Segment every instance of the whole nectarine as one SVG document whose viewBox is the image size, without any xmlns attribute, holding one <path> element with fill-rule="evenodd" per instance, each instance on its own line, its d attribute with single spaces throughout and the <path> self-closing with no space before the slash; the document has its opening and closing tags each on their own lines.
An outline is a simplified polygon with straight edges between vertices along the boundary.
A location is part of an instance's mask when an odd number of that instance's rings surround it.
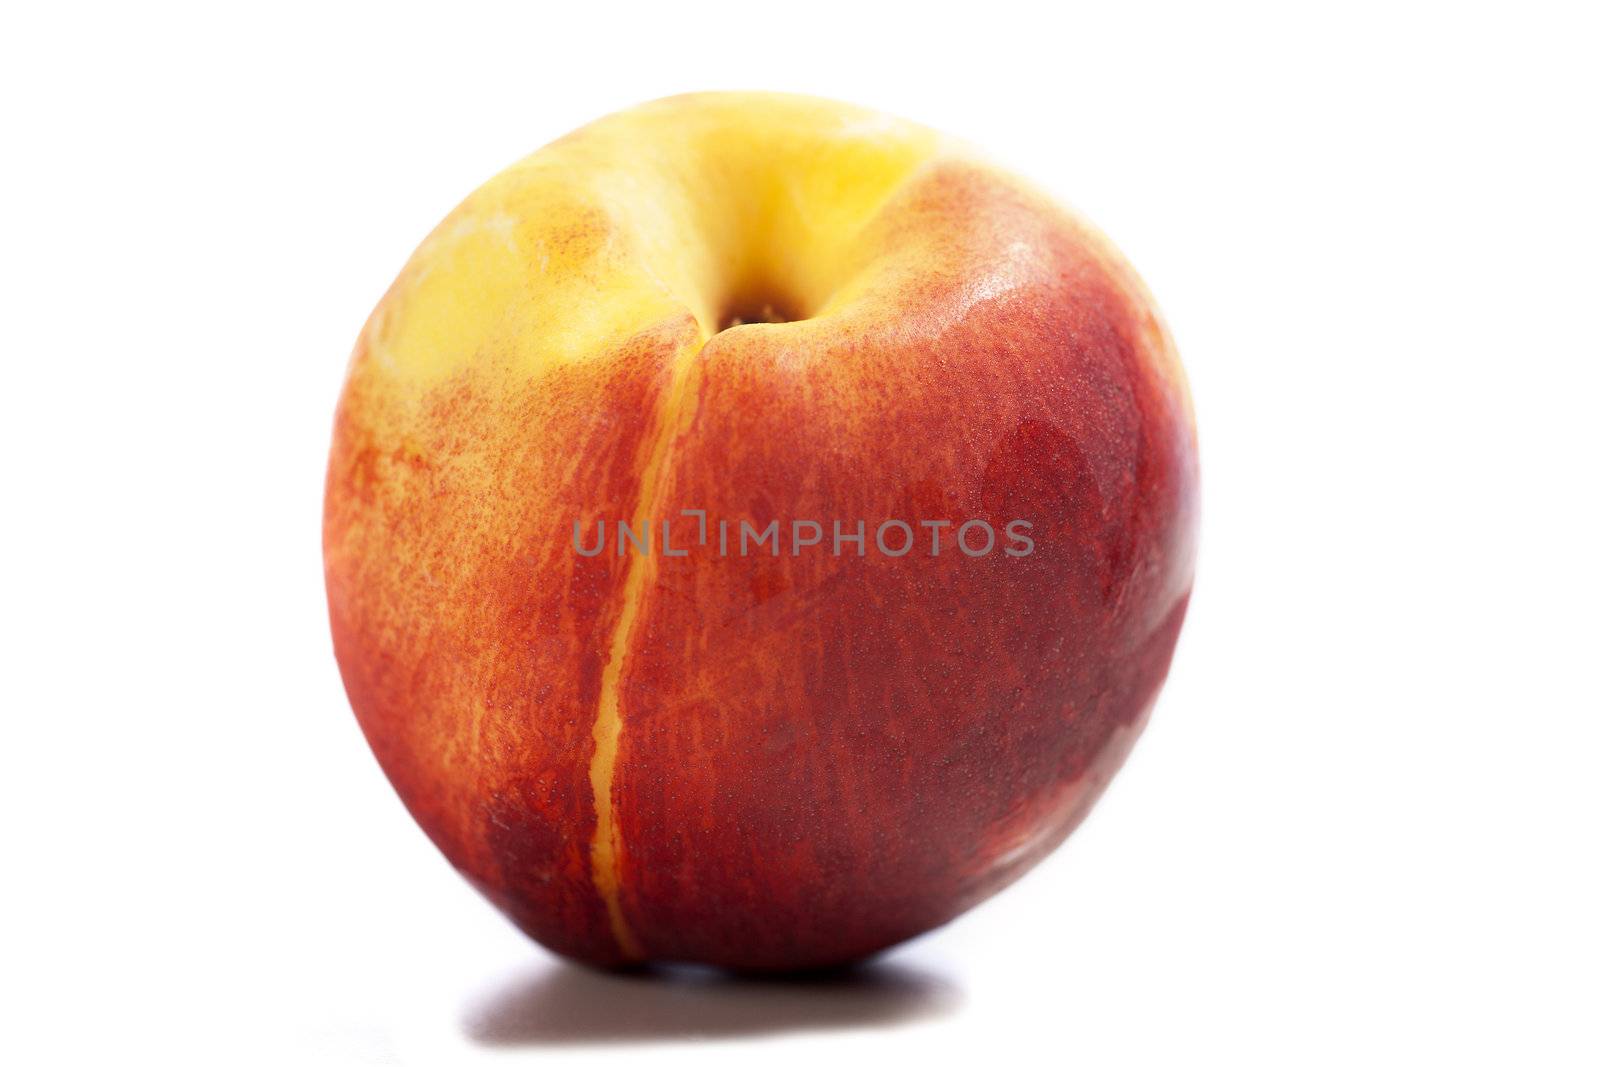
<svg viewBox="0 0 1600 1067">
<path fill-rule="evenodd" d="M 1034 866 L 1081 820 L 1140 730 L 1167 671 L 1193 579 L 1197 473 L 1192 410 L 1172 344 L 1143 285 L 1097 231 L 930 130 L 828 101 L 758 94 L 708 94 L 659 101 L 597 122 L 527 157 L 472 194 L 420 246 L 360 333 L 338 412 L 326 493 L 324 544 L 333 638 L 349 697 L 374 752 L 410 811 L 448 859 L 531 936 L 560 953 L 602 965 L 668 959 L 754 969 L 815 967 L 857 959 L 949 920 Z"/>
</svg>

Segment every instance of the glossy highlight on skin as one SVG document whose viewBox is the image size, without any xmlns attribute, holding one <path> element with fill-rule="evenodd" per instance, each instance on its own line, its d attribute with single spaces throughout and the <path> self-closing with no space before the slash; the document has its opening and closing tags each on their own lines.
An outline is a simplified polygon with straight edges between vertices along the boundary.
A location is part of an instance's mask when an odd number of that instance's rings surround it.
<svg viewBox="0 0 1600 1067">
<path fill-rule="evenodd" d="M 1143 286 L 1103 237 L 1032 189 L 927 129 L 833 102 L 765 94 L 705 94 L 654 102 L 585 127 L 509 168 L 470 196 L 424 241 L 361 331 L 338 409 L 328 480 L 323 545 L 335 650 L 362 731 L 409 810 L 450 861 L 529 934 L 557 952 L 604 966 L 667 959 L 764 970 L 825 966 L 860 958 L 951 919 L 1031 868 L 1081 820 L 1139 733 L 1166 672 L 1192 583 L 1198 489 L 1193 416 L 1173 346 Z M 573 551 L 573 523 L 620 516 L 655 529 L 689 509 L 764 525 L 773 518 L 1031 521 L 1030 555 L 686 555 Z"/>
</svg>

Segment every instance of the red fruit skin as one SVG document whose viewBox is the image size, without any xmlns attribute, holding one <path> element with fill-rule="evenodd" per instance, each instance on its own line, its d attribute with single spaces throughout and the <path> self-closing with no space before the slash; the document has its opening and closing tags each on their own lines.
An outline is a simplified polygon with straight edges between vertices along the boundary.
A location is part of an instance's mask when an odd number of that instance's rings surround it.
<svg viewBox="0 0 1600 1067">
<path fill-rule="evenodd" d="M 642 960 L 691 961 L 744 970 L 798 970 L 855 961 L 950 920 L 1032 868 L 1082 820 L 1142 728 L 1168 669 L 1193 582 L 1198 490 L 1194 423 L 1180 369 L 1144 289 L 1097 236 L 1016 184 L 973 166 L 951 162 L 921 173 L 862 240 L 886 249 L 914 246 L 854 314 L 779 327 L 725 330 L 697 351 L 694 321 L 666 322 L 609 356 L 526 383 L 509 366 L 456 377 L 402 402 L 372 383 L 359 351 L 339 413 L 328 485 L 325 543 L 334 644 L 356 716 L 411 813 L 452 862 L 534 939 L 567 956 L 608 967 Z M 695 525 L 679 511 L 702 508 L 714 521 L 818 520 L 828 532 L 822 549 L 723 558 L 703 548 L 682 557 L 574 553 L 572 520 L 631 518 L 646 495 L 680 546 Z M 595 872 L 594 726 L 607 664 L 615 671 L 621 725 L 610 792 L 617 844 L 611 910 Z M 972 520 L 1031 523 L 1032 554 L 967 557 L 946 527 L 940 556 L 928 555 L 922 520 Z M 887 559 L 870 543 L 875 525 L 893 517 L 918 529 L 909 554 Z M 867 522 L 867 555 L 831 554 L 832 520 Z M 611 663 L 632 567 L 645 568 L 619 663 Z M 674 360 L 691 359 L 680 419 L 665 419 Z M 648 455 L 663 455 L 654 490 L 642 484 Z"/>
</svg>

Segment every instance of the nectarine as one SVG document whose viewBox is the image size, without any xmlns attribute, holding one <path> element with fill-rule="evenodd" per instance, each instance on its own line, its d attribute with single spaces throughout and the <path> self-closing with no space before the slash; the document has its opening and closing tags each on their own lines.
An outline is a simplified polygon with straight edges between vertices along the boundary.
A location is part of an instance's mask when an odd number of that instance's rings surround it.
<svg viewBox="0 0 1600 1067">
<path fill-rule="evenodd" d="M 805 968 L 855 960 L 947 921 L 1034 866 L 1082 819 L 1140 730 L 1170 662 L 1194 572 L 1197 473 L 1192 408 L 1171 342 L 1142 283 L 1096 230 L 929 129 L 839 104 L 771 94 L 706 94 L 659 101 L 594 123 L 515 164 L 471 195 L 422 243 L 360 333 L 339 407 L 326 490 L 324 545 L 333 639 L 349 698 L 372 749 L 409 810 L 450 861 L 529 934 L 556 952 L 601 965 L 669 959 L 751 969 Z"/>
</svg>

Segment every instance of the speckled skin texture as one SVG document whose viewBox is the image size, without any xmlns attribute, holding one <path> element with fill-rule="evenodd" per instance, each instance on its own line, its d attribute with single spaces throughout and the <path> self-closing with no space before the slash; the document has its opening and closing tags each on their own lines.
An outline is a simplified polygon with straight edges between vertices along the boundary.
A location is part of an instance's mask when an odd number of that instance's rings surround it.
<svg viewBox="0 0 1600 1067">
<path fill-rule="evenodd" d="M 816 100 L 718 95 L 666 100 L 552 145 L 559 192 L 474 194 L 420 251 L 362 333 L 339 409 L 326 495 L 325 550 L 334 643 L 351 702 L 379 761 L 420 825 L 453 863 L 525 931 L 556 952 L 601 965 L 671 959 L 765 971 L 853 961 L 947 921 L 1016 878 L 1054 848 L 1086 813 L 1142 728 L 1168 667 L 1192 584 L 1197 490 L 1194 426 L 1181 371 L 1147 293 L 1103 238 L 1023 185 L 921 130 Z M 550 316 L 574 315 L 572 298 L 544 299 L 549 270 L 627 279 L 634 263 L 696 238 L 700 206 L 636 243 L 610 195 L 582 199 L 593 168 L 650 155 L 653 136 L 666 146 L 652 164 L 682 182 L 697 168 L 755 186 L 794 157 L 827 169 L 835 138 L 868 161 L 885 141 L 884 189 L 837 227 L 831 270 L 786 288 L 786 263 L 807 249 L 764 249 L 741 273 L 687 272 L 690 297 L 607 305 L 609 332 L 585 323 L 577 357 L 547 358 Z M 572 522 L 673 518 L 674 542 L 693 541 L 683 508 L 736 522 L 935 520 L 1031 521 L 1032 554 L 970 557 L 950 546 L 889 559 L 872 549 L 741 556 L 574 552 Z M 541 263 L 490 309 L 451 295 L 449 270 L 504 270 L 503 262 Z M 716 331 L 720 315 L 764 288 L 804 319 Z M 818 140 L 792 157 L 756 142 L 745 157 L 724 145 L 777 136 Z M 419 363 L 405 353 L 467 334 L 472 342 Z M 509 234 L 504 248 L 450 235 L 486 232 L 485 217 Z"/>
</svg>

